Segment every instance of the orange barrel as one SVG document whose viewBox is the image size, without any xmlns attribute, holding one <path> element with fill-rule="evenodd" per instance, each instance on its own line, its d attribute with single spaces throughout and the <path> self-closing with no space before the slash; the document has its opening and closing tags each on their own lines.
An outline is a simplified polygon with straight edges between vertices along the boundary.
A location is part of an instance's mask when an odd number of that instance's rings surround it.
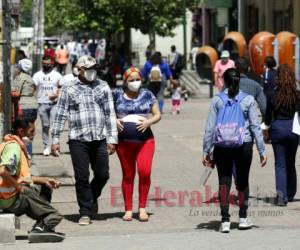
<svg viewBox="0 0 300 250">
<path fill-rule="evenodd" d="M 246 48 L 247 44 L 246 43 L 245 37 L 239 32 L 230 32 L 224 37 L 223 42 L 223 49 L 229 51 L 231 59 L 235 60 L 241 57 L 245 56 Z"/>
<path fill-rule="evenodd" d="M 197 72 L 200 77 L 200 78 L 205 79 L 212 80 L 212 82 L 214 78 L 213 73 L 213 69 L 215 64 L 218 59 L 218 54 L 216 50 L 212 47 L 210 46 L 203 46 L 199 48 L 196 57 L 196 68 Z"/>
<path fill-rule="evenodd" d="M 258 33 L 250 40 L 249 45 L 249 56 L 252 68 L 256 74 L 260 75 L 263 74 L 264 70 L 264 62 L 266 57 L 269 56 L 274 56 L 274 48 L 273 43 L 275 39 L 275 35 L 269 32 L 260 32 Z"/>
<path fill-rule="evenodd" d="M 295 44 L 297 37 L 296 35 L 290 32 L 285 31 L 278 33 L 277 36 L 276 36 L 278 40 L 278 50 L 279 64 L 288 64 L 294 71 L 295 67 Z"/>
</svg>

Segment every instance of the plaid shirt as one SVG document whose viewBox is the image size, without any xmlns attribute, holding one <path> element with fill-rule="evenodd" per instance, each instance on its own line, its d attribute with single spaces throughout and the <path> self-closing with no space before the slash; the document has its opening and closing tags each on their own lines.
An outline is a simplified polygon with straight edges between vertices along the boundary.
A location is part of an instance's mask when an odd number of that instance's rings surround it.
<svg viewBox="0 0 300 250">
<path fill-rule="evenodd" d="M 63 131 L 65 122 L 68 118 L 69 122 L 69 139 L 72 140 L 88 141 L 102 140 L 106 138 L 108 143 L 114 144 L 118 144 L 118 136 L 115 111 L 114 110 L 114 105 L 111 90 L 105 81 L 97 80 L 90 85 L 82 84 L 77 78 L 77 81 L 63 87 L 57 104 L 57 111 L 52 129 L 53 144 L 59 143 L 60 133 Z"/>
</svg>

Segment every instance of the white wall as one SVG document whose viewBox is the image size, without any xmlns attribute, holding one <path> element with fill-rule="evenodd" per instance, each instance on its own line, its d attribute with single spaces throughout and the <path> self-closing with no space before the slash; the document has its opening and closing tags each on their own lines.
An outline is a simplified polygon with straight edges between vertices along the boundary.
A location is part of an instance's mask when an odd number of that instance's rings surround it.
<svg viewBox="0 0 300 250">
<path fill-rule="evenodd" d="M 173 32 L 176 35 L 173 37 L 164 37 L 156 36 L 156 50 L 161 52 L 164 57 L 168 57 L 170 53 L 170 49 L 171 45 L 175 45 L 178 52 L 183 54 L 184 50 L 183 35 L 183 25 L 180 25 L 175 28 Z M 132 63 L 137 64 L 143 65 L 145 62 L 145 54 L 146 48 L 149 44 L 149 36 L 143 34 L 138 30 L 132 29 L 131 33 L 132 37 L 132 51 L 137 52 L 139 56 L 138 60 Z M 186 25 L 187 33 L 187 53 L 190 53 L 191 48 L 192 30 L 192 12 L 187 10 L 187 27 Z"/>
</svg>

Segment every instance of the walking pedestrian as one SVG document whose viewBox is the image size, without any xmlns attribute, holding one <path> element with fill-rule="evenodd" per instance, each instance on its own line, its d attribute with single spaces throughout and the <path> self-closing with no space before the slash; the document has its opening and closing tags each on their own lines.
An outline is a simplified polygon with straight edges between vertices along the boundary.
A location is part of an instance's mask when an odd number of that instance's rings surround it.
<svg viewBox="0 0 300 250">
<path fill-rule="evenodd" d="M 248 202 L 249 196 L 249 175 L 253 151 L 253 141 L 255 140 L 261 160 L 261 165 L 264 166 L 267 161 L 263 137 L 259 122 L 254 98 L 250 95 L 244 93 L 239 90 L 240 75 L 238 71 L 232 68 L 225 71 L 224 76 L 226 87 L 224 91 L 214 97 L 212 101 L 207 120 L 203 142 L 203 165 L 210 167 L 215 163 L 217 167 L 219 182 L 219 197 L 222 219 L 220 229 L 221 232 L 226 233 L 230 232 L 229 196 L 232 180 L 232 174 L 233 164 L 236 168 L 236 183 L 239 196 L 239 229 L 250 229 L 253 225 L 247 217 Z M 213 158 L 211 151 L 214 145 Z"/>
<path fill-rule="evenodd" d="M 160 112 L 162 113 L 163 112 L 164 102 L 164 94 L 167 83 L 168 80 L 173 81 L 173 77 L 170 68 L 169 64 L 162 59 L 162 56 L 160 52 L 155 52 L 151 58 L 151 59 L 146 62 L 142 71 L 142 75 L 145 80 L 149 83 L 149 88 L 157 98 L 159 103 Z"/>
<path fill-rule="evenodd" d="M 123 217 L 123 221 L 131 221 L 133 208 L 132 200 L 136 167 L 139 175 L 139 221 L 148 221 L 149 216 L 146 211 L 146 206 L 151 179 L 151 170 L 155 147 L 155 142 L 153 134 L 150 127 L 161 119 L 159 108 L 157 100 L 151 91 L 141 88 L 142 79 L 139 69 L 132 67 L 125 72 L 123 77 L 124 81 L 124 89 L 120 88 L 114 90 L 113 94 L 117 118 L 119 134 L 119 143 L 117 147 L 117 153 L 121 164 L 123 176 L 122 183 L 122 188 L 125 204 L 125 214 Z"/>
<path fill-rule="evenodd" d="M 55 209 L 35 191 L 33 184 L 37 183 L 50 186 L 48 187 L 55 188 L 57 183 L 49 178 L 41 177 L 31 177 L 30 164 L 27 151 L 22 138 L 26 137 L 32 140 L 34 136 L 34 129 L 32 129 L 33 124 L 24 120 L 16 120 L 13 125 L 14 131 L 14 135 L 6 135 L 4 138 L 4 142 L 0 144 L 0 153 L 1 157 L 0 162 L 0 208 L 6 213 L 12 213 L 18 216 L 25 214 L 36 222 L 32 229 L 29 233 L 28 238 L 29 242 L 35 243 L 48 242 L 59 242 L 65 239 L 61 233 L 57 233 L 53 230 L 60 222 L 63 218 L 61 214 Z"/>
<path fill-rule="evenodd" d="M 276 86 L 276 79 L 277 75 L 276 64 L 276 60 L 271 56 L 267 56 L 265 59 L 265 67 L 264 65 L 265 70 L 262 76 L 264 93 L 266 94 L 268 91 L 273 90 Z"/>
<path fill-rule="evenodd" d="M 277 87 L 268 91 L 267 94 L 267 106 L 265 118 L 265 125 L 267 126 L 272 144 L 275 158 L 275 177 L 276 179 L 277 205 L 282 206 L 286 206 L 288 202 L 294 201 L 293 200 L 297 190 L 297 177 L 295 165 L 295 160 L 298 146 L 299 136 L 292 132 L 293 123 L 293 119 L 296 111 L 300 112 L 300 94 L 297 89 L 295 75 L 292 69 L 286 64 L 279 66 L 277 74 Z"/>
<path fill-rule="evenodd" d="M 33 79 L 37 93 L 38 111 L 41 120 L 42 126 L 42 136 L 43 144 L 44 148 L 43 153 L 44 156 L 49 156 L 50 154 L 49 131 L 52 126 L 56 110 L 56 106 L 58 95 L 59 95 L 60 81 L 62 77 L 61 74 L 54 70 L 54 60 L 48 56 L 44 56 L 42 60 L 42 70 L 41 70 L 34 74 Z"/>
<path fill-rule="evenodd" d="M 220 92 L 223 90 L 224 86 L 224 82 L 223 75 L 226 70 L 230 68 L 234 68 L 235 66 L 235 65 L 234 61 L 230 59 L 230 54 L 227 50 L 223 50 L 221 54 L 220 58 L 216 63 L 214 67 L 215 84 Z"/>
<path fill-rule="evenodd" d="M 77 65 L 79 72 L 77 81 L 63 86 L 57 105 L 58 109 L 55 118 L 52 131 L 52 151 L 54 155 L 58 156 L 60 151 L 60 146 L 59 141 L 60 135 L 64 128 L 65 121 L 69 119 L 69 147 L 75 175 L 75 185 L 78 205 L 80 214 L 79 225 L 89 225 L 91 222 L 91 216 L 98 213 L 98 204 L 97 200 L 100 196 L 103 189 L 109 178 L 109 162 L 108 155 L 115 153 L 115 146 L 118 141 L 117 126 L 113 100 L 110 88 L 107 83 L 101 80 L 97 79 L 97 74 L 96 67 L 98 66 L 95 59 L 89 56 L 84 56 L 78 59 Z M 89 180 L 90 173 L 89 168 L 90 164 L 94 174 L 93 181 Z"/>
<path fill-rule="evenodd" d="M 26 120 L 30 121 L 34 123 L 37 117 L 37 112 L 38 106 L 37 101 L 34 95 L 35 91 L 34 82 L 30 74 L 32 69 L 32 62 L 28 59 L 23 59 L 18 62 L 16 69 L 16 76 L 13 82 L 12 91 L 16 92 L 19 99 L 17 108 L 21 111 L 21 115 L 19 112 L 18 116 Z M 30 141 L 27 146 L 27 149 L 31 159 L 33 154 L 32 142 Z M 17 117 L 14 118 L 17 119 Z"/>
<path fill-rule="evenodd" d="M 179 81 L 180 80 L 175 79 L 172 84 L 171 87 L 172 87 L 171 91 L 172 109 L 172 113 L 173 115 L 178 114 L 180 113 L 181 107 L 181 98 L 183 93 L 185 95 L 187 92 L 187 90 L 183 90 Z"/>
<path fill-rule="evenodd" d="M 66 69 L 69 59 L 69 54 L 67 50 L 64 46 L 65 45 L 61 44 L 59 49 L 56 51 L 56 55 L 57 69 L 60 74 L 65 75 Z"/>
<path fill-rule="evenodd" d="M 235 63 L 236 67 L 240 74 L 240 90 L 254 97 L 254 98 L 257 103 L 261 113 L 263 117 L 264 116 L 266 109 L 266 97 L 261 86 L 260 87 L 259 83 L 254 80 L 249 78 L 247 74 L 249 71 L 250 67 L 248 59 L 244 57 L 240 57 L 242 58 L 237 59 Z"/>
</svg>

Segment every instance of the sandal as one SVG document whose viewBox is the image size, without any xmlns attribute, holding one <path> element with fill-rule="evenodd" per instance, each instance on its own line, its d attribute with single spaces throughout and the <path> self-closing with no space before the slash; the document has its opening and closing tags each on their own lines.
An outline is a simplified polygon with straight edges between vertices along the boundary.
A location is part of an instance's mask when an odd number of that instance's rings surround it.
<svg viewBox="0 0 300 250">
<path fill-rule="evenodd" d="M 132 211 L 126 211 L 124 216 L 122 217 L 123 221 L 132 221 Z"/>
<path fill-rule="evenodd" d="M 139 210 L 139 214 L 138 218 L 140 222 L 147 222 L 149 220 L 149 216 L 146 211 L 145 209 L 141 209 Z"/>
</svg>

